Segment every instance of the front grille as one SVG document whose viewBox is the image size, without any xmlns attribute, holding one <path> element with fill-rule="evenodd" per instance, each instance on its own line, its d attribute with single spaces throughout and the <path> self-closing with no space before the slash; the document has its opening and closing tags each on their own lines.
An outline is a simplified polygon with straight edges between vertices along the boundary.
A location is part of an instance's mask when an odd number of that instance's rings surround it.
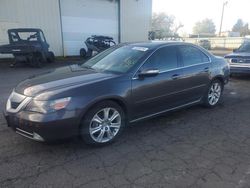
<svg viewBox="0 0 250 188">
<path fill-rule="evenodd" d="M 31 99 L 30 97 L 27 97 L 23 95 L 17 93 L 13 91 L 9 98 L 7 102 L 6 109 L 9 112 L 15 113 L 22 109 Z"/>
<path fill-rule="evenodd" d="M 235 63 L 250 63 L 250 59 L 234 58 L 230 60 L 232 61 L 230 62 Z"/>
<path fill-rule="evenodd" d="M 15 92 L 12 92 L 11 96 L 9 97 L 10 103 L 12 109 L 17 109 L 18 107 L 23 101 L 26 97 L 23 95 L 19 94 Z"/>
<path fill-rule="evenodd" d="M 14 109 L 19 108 L 17 107 L 21 104 L 17 102 L 12 102 L 11 100 L 11 108 Z"/>
</svg>

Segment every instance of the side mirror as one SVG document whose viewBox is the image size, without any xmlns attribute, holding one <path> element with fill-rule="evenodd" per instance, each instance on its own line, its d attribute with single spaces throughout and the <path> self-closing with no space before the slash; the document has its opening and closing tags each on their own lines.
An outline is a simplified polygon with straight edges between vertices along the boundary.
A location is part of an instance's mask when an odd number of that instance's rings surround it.
<svg viewBox="0 0 250 188">
<path fill-rule="evenodd" d="M 139 73 L 138 76 L 140 78 L 149 77 L 153 77 L 159 74 L 160 71 L 157 69 L 147 69 L 149 70 L 144 70 Z"/>
</svg>

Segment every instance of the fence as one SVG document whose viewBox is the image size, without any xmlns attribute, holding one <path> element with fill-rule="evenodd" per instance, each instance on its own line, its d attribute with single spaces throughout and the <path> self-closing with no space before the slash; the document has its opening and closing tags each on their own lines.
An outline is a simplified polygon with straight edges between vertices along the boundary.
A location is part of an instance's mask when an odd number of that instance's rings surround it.
<svg viewBox="0 0 250 188">
<path fill-rule="evenodd" d="M 197 43 L 201 40 L 209 40 L 211 44 L 211 48 L 214 49 L 230 49 L 230 50 L 238 48 L 242 43 L 246 41 L 250 41 L 250 38 L 238 37 L 227 37 L 223 38 L 221 37 L 217 37 L 215 38 L 184 38 L 185 42 L 189 42 L 195 44 L 199 44 Z"/>
</svg>

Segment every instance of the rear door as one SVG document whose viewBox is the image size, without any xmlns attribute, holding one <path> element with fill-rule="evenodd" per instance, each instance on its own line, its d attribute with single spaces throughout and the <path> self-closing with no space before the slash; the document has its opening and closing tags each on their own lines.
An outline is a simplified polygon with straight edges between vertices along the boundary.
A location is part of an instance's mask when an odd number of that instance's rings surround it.
<svg viewBox="0 0 250 188">
<path fill-rule="evenodd" d="M 181 104 L 182 97 L 179 94 L 183 87 L 182 79 L 181 78 L 183 74 L 180 67 L 177 48 L 174 46 L 167 46 L 159 49 L 148 59 L 138 72 L 139 73 L 145 70 L 159 69 L 159 74 L 153 77 L 147 77 L 140 79 L 137 74 L 132 81 L 132 94 L 134 115 L 134 119 L 150 115 L 164 111 L 164 110 L 172 108 Z"/>
<path fill-rule="evenodd" d="M 185 98 L 186 102 L 189 102 L 198 100 L 203 96 L 208 84 L 209 84 L 210 80 L 211 63 L 209 57 L 197 47 L 189 45 L 180 45 L 178 47 L 181 59 L 182 65 L 183 75 L 184 73 L 183 81 L 183 85 L 185 93 Z"/>
</svg>

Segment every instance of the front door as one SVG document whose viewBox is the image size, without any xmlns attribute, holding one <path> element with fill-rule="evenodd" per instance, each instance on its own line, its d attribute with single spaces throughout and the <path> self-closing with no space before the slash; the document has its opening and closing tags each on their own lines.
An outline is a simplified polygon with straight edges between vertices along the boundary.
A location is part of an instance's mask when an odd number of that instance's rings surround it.
<svg viewBox="0 0 250 188">
<path fill-rule="evenodd" d="M 169 46 L 167 47 L 163 47 L 159 49 L 147 60 L 134 77 L 132 81 L 132 89 L 133 111 L 133 119 L 138 119 L 142 117 L 149 116 L 166 110 L 178 106 L 181 102 L 182 98 L 179 94 L 183 87 L 182 79 L 183 73 L 179 63 L 177 47 L 173 46 Z M 151 77 L 138 77 L 139 73 L 148 70 L 159 70 L 159 74 Z"/>
</svg>

